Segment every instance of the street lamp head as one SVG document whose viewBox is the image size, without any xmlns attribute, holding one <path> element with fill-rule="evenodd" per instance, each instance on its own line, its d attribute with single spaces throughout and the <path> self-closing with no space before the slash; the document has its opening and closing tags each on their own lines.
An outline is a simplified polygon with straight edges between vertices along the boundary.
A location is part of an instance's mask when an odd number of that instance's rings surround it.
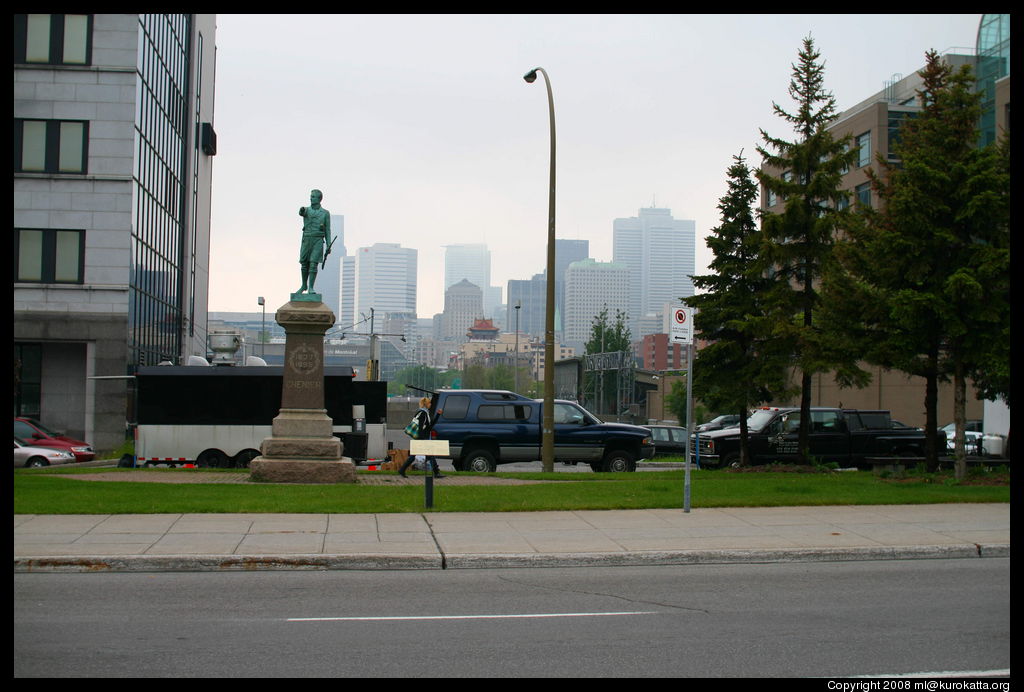
<svg viewBox="0 0 1024 692">
<path fill-rule="evenodd" d="M 259 298 L 258 296 L 258 305 L 265 305 L 265 302 L 264 297 L 260 296 Z"/>
<path fill-rule="evenodd" d="M 537 70 L 536 68 L 526 74 L 523 78 L 528 83 L 532 83 L 536 80 L 537 76 Z"/>
</svg>

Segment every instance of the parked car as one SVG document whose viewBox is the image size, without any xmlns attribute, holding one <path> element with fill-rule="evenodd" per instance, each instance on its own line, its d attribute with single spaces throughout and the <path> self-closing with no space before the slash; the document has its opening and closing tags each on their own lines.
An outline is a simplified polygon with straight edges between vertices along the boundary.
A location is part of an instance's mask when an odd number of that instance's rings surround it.
<svg viewBox="0 0 1024 692">
<path fill-rule="evenodd" d="M 76 460 L 73 453 L 65 449 L 58 449 L 29 444 L 15 437 L 13 451 L 14 468 L 27 467 L 42 467 L 59 464 L 72 463 Z"/>
<path fill-rule="evenodd" d="M 893 429 L 888 411 L 823 408 L 811 408 L 811 424 L 808 437 L 809 453 L 824 462 L 835 462 L 845 465 L 863 465 L 868 457 L 887 456 L 923 456 L 926 438 L 924 432 L 913 429 Z M 797 457 L 801 410 L 793 407 L 762 407 L 754 411 L 747 422 L 749 463 L 758 464 L 773 461 L 790 461 Z M 734 466 L 740 462 L 740 429 L 727 428 L 693 436 L 691 443 L 696 456 L 696 439 L 700 440 L 698 463 L 710 466 Z M 939 440 L 943 433 L 936 433 Z"/>
<path fill-rule="evenodd" d="M 655 449 L 654 453 L 655 457 L 662 456 L 685 456 L 689 437 L 686 428 L 677 426 L 659 425 L 647 425 L 643 426 L 651 431 Z"/>
<path fill-rule="evenodd" d="M 737 427 L 740 422 L 740 415 L 721 415 L 709 421 L 694 427 L 696 432 L 705 432 L 715 430 Z"/>
<path fill-rule="evenodd" d="M 965 424 L 965 447 L 967 455 L 990 456 L 1003 456 L 1005 451 L 1005 439 L 999 435 L 982 433 L 982 420 L 967 420 Z M 946 448 L 947 454 L 953 454 L 955 450 L 955 422 L 951 422 L 939 429 L 946 434 Z"/>
<path fill-rule="evenodd" d="M 431 412 L 434 422 L 430 430 L 431 439 L 447 440 L 454 468 L 460 471 L 494 471 L 499 464 L 542 459 L 542 437 L 543 402 L 503 390 L 442 390 L 432 393 Z M 635 471 L 637 460 L 651 458 L 654 452 L 650 431 L 640 426 L 603 422 L 575 402 L 558 400 L 553 403 L 555 462 L 588 463 L 594 471 Z"/>
<path fill-rule="evenodd" d="M 58 449 L 65 449 L 71 451 L 78 462 L 92 461 L 96 457 L 93 449 L 88 443 L 72 438 L 43 426 L 39 421 L 31 418 L 23 418 L 15 417 L 14 422 L 14 437 L 21 439 L 27 444 L 43 446 Z"/>
</svg>

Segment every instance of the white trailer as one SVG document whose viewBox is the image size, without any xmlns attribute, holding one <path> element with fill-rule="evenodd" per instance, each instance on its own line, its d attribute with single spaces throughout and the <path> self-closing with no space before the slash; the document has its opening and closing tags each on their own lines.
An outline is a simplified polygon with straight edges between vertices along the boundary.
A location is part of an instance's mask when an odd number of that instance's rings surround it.
<svg viewBox="0 0 1024 692">
<path fill-rule="evenodd" d="M 281 366 L 156 366 L 139 368 L 135 375 L 134 406 L 135 466 L 161 464 L 176 465 L 192 463 L 201 466 L 224 467 L 245 467 L 258 455 L 262 441 L 271 436 L 272 421 L 280 412 L 282 373 Z M 333 433 L 345 443 L 344 454 L 359 462 L 386 458 L 386 382 L 356 382 L 351 367 L 325 367 L 324 389 L 326 413 L 333 419 Z M 363 412 L 363 419 L 354 418 L 353 412 Z"/>
</svg>

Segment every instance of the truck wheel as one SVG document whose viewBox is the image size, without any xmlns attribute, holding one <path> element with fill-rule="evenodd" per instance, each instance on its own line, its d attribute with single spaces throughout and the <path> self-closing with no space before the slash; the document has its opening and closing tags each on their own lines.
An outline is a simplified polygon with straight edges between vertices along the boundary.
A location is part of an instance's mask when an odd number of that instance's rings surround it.
<svg viewBox="0 0 1024 692">
<path fill-rule="evenodd" d="M 622 450 L 615 450 L 607 453 L 604 459 L 604 469 L 609 472 L 632 472 L 636 470 L 636 463 L 634 458 L 629 452 Z"/>
<path fill-rule="evenodd" d="M 474 450 L 463 456 L 463 466 L 467 471 L 482 472 L 494 472 L 496 469 L 496 463 L 493 455 L 489 451 L 482 449 Z"/>
<path fill-rule="evenodd" d="M 250 448 L 241 451 L 233 457 L 232 461 L 235 468 L 248 468 L 251 461 L 260 455 L 259 451 Z"/>
<path fill-rule="evenodd" d="M 196 464 L 200 467 L 227 468 L 229 465 L 229 460 L 226 454 L 219 450 L 206 450 L 199 454 L 196 460 Z"/>
<path fill-rule="evenodd" d="M 720 462 L 720 468 L 741 468 L 741 456 L 739 452 L 734 452 L 725 456 Z"/>
</svg>

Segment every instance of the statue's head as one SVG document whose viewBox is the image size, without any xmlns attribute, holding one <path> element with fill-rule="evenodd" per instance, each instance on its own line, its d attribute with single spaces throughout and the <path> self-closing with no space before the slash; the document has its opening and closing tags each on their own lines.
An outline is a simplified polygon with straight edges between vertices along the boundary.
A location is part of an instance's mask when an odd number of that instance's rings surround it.
<svg viewBox="0 0 1024 692">
<path fill-rule="evenodd" d="M 310 196 L 311 200 L 314 204 L 322 202 L 323 195 L 321 191 L 317 189 L 313 189 Z"/>
</svg>

